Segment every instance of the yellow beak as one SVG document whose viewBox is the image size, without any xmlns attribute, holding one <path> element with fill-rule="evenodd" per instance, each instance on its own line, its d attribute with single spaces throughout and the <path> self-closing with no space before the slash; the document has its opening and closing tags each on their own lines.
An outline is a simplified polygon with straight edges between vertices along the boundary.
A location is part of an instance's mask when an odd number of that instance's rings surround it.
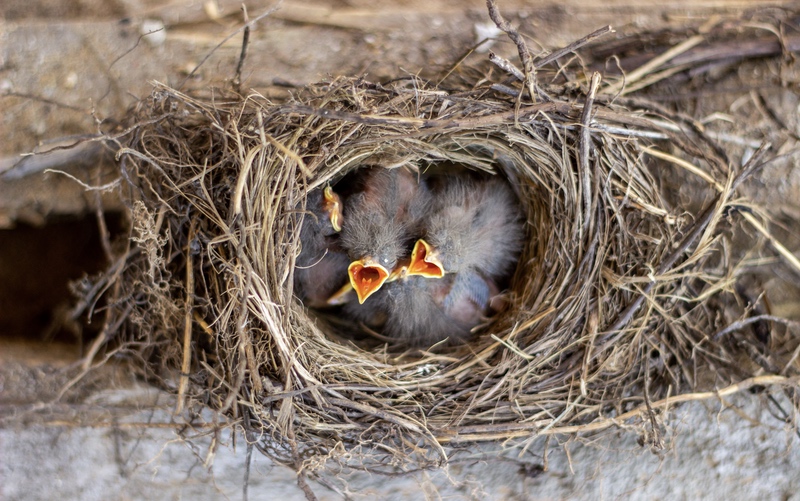
<svg viewBox="0 0 800 501">
<path fill-rule="evenodd" d="M 335 193 L 330 186 L 325 186 L 323 193 L 324 200 L 323 209 L 328 215 L 334 230 L 337 232 L 341 231 L 342 217 L 342 206 L 341 199 L 338 194 Z"/>
<path fill-rule="evenodd" d="M 434 249 L 426 242 L 420 238 L 415 244 L 411 257 L 411 261 L 408 268 L 407 275 L 418 275 L 430 278 L 442 278 L 445 273 L 444 268 Z"/>
<path fill-rule="evenodd" d="M 390 275 L 389 271 L 383 266 L 374 261 L 370 258 L 366 258 L 351 263 L 348 268 L 350 282 L 358 297 L 360 304 L 363 304 L 366 299 L 377 291 L 386 281 Z"/>
</svg>

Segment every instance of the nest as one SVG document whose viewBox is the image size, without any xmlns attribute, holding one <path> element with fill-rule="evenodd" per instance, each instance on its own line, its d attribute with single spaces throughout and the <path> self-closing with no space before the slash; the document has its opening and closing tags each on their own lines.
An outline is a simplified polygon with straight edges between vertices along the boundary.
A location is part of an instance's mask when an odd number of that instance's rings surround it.
<svg viewBox="0 0 800 501">
<path fill-rule="evenodd" d="M 763 160 L 763 148 L 742 168 L 723 164 L 711 153 L 693 165 L 693 173 L 716 182 L 718 190 L 708 189 L 701 209 L 692 214 L 666 201 L 660 176 L 683 158 L 697 158 L 698 145 L 717 152 L 719 145 L 686 122 L 665 122 L 662 110 L 598 94 L 599 78 L 581 79 L 580 73 L 539 69 L 537 79 L 509 80 L 506 74 L 484 66 L 460 69 L 437 86 L 413 76 L 382 84 L 347 77 L 292 90 L 279 100 L 256 93 L 190 96 L 162 85 L 138 105 L 118 155 L 131 209 L 131 246 L 107 275 L 113 344 L 136 354 L 150 375 L 164 381 L 178 394 L 181 408 L 211 408 L 229 417 L 260 450 L 305 472 L 317 472 L 328 462 L 392 472 L 447 462 L 449 445 L 489 441 L 524 447 L 540 436 L 601 430 L 621 424 L 637 430 L 648 444 L 660 448 L 665 404 L 702 387 L 705 368 L 714 367 L 717 384 L 738 384 L 758 369 L 729 336 L 713 336 L 726 326 L 722 296 L 731 292 L 738 262 L 725 248 L 733 191 Z M 507 296 L 508 306 L 466 344 L 435 350 L 397 350 L 359 335 L 357 327 L 329 312 L 309 310 L 293 294 L 293 275 L 307 194 L 363 166 L 427 168 L 443 164 L 508 178 L 527 219 L 525 245 Z"/>
</svg>

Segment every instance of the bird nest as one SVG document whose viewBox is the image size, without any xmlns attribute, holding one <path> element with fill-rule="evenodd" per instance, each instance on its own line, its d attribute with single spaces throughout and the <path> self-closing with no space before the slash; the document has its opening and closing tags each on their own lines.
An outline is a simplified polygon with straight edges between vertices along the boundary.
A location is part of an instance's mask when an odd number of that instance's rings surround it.
<svg viewBox="0 0 800 501">
<path fill-rule="evenodd" d="M 386 472 L 444 463 L 451 445 L 489 441 L 524 447 L 540 436 L 630 426 L 651 445 L 661 446 L 662 415 L 669 402 L 702 386 L 703 367 L 715 367 L 717 381 L 735 383 L 750 375 L 737 348 L 713 333 L 724 327 L 720 295 L 731 289 L 737 261 L 724 252 L 732 191 L 764 159 L 760 149 L 743 168 L 715 163 L 713 154 L 692 164 L 677 157 L 697 160 L 697 143 L 714 150 L 720 146 L 685 122 L 666 121 L 642 102 L 623 106 L 598 91 L 600 80 L 560 71 L 547 86 L 543 70 L 511 82 L 505 73 L 483 67 L 457 71 L 437 86 L 412 76 L 382 84 L 347 77 L 292 90 L 277 100 L 257 93 L 190 96 L 162 85 L 138 105 L 118 155 L 131 209 L 132 228 L 129 249 L 108 273 L 109 344 L 135 354 L 145 368 L 177 393 L 180 408 L 211 408 L 229 417 L 258 449 L 307 473 L 317 471 L 329 461 Z M 308 309 L 293 293 L 293 274 L 300 249 L 299 230 L 309 216 L 304 206 L 308 194 L 362 167 L 426 169 L 442 165 L 505 177 L 516 194 L 525 216 L 525 245 L 505 298 L 506 306 L 465 343 L 430 350 L 394 347 L 363 335 L 359 326 L 329 311 Z M 660 175 L 676 164 L 717 183 L 701 210 L 690 213 L 665 201 Z M 497 65 L 514 73 L 508 62 L 493 56 Z"/>
</svg>

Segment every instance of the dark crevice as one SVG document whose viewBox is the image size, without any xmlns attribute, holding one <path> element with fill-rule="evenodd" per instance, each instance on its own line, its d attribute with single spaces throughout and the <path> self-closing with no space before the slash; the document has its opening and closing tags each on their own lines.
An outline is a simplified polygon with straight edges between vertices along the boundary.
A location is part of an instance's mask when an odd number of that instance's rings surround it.
<svg viewBox="0 0 800 501">
<path fill-rule="evenodd" d="M 70 282 L 106 269 L 107 263 L 102 246 L 96 217 L 92 214 L 81 218 L 61 218 L 50 220 L 43 226 L 37 227 L 21 224 L 12 229 L 0 230 L 0 336 L 7 339 L 66 342 L 74 343 L 80 341 L 74 329 L 70 329 L 66 321 L 70 307 L 75 301 L 69 286 Z M 106 214 L 106 222 L 112 237 L 120 234 L 124 225 L 124 219 L 120 213 Z"/>
</svg>

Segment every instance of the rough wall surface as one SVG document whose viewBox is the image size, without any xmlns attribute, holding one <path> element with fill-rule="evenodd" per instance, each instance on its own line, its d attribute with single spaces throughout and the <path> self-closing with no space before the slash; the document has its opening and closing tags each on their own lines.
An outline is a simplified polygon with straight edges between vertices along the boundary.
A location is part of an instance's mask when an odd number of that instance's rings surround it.
<svg viewBox="0 0 800 501">
<path fill-rule="evenodd" d="M 770 414 L 754 395 L 744 395 L 723 405 L 720 401 L 684 405 L 673 412 L 669 423 L 674 432 L 670 450 L 660 456 L 638 446 L 634 435 L 618 434 L 551 447 L 546 473 L 523 464 L 541 465 L 541 457 L 524 456 L 521 463 L 514 461 L 518 451 L 505 451 L 496 460 L 458 463 L 446 470 L 394 477 L 352 473 L 346 477 L 351 499 L 476 499 L 499 500 L 566 499 L 755 499 L 780 501 L 800 499 L 800 456 L 797 437 Z M 0 500 L 21 500 L 81 499 L 87 501 L 115 499 L 190 499 L 197 500 L 242 499 L 247 451 L 240 436 L 235 442 L 228 431 L 221 433 L 209 467 L 205 466 L 212 442 L 210 438 L 181 439 L 174 429 L 156 426 L 170 421 L 170 411 L 146 409 L 155 402 L 168 403 L 170 397 L 143 387 L 126 390 L 108 390 L 93 397 L 96 404 L 109 407 L 139 405 L 146 407 L 119 420 L 119 426 L 79 427 L 44 424 L 0 428 Z M 292 501 L 306 499 L 296 483 L 294 472 L 254 452 L 248 486 L 248 499 Z M 321 484 L 310 485 L 319 499 L 334 500 L 343 498 Z M 126 423 L 148 423 L 152 426 L 126 427 Z"/>
</svg>

